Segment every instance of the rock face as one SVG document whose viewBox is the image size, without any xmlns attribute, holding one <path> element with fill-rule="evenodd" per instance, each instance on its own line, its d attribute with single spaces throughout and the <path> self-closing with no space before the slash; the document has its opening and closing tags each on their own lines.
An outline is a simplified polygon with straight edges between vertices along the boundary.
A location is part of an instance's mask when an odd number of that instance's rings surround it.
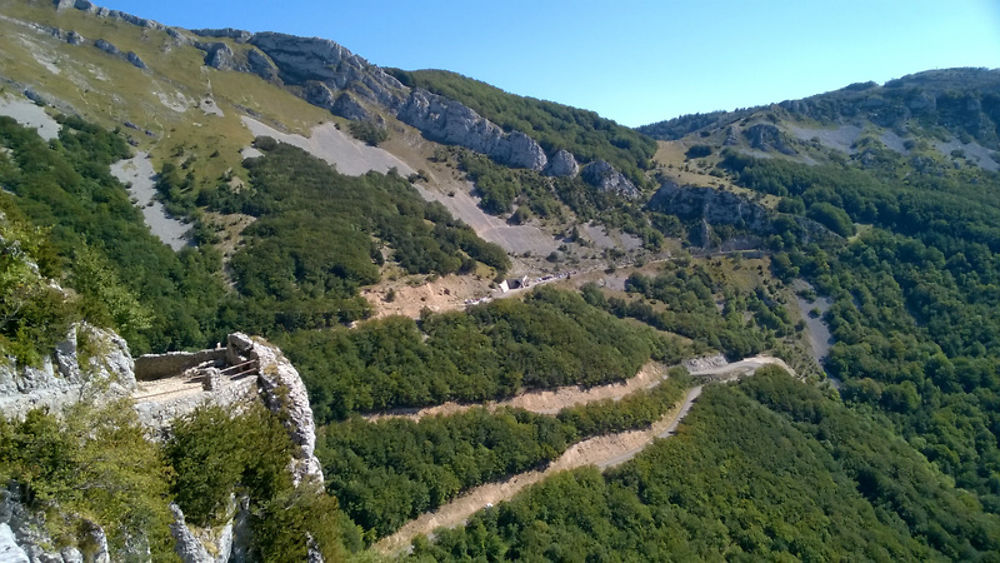
<svg viewBox="0 0 1000 563">
<path fill-rule="evenodd" d="M 203 37 L 228 38 L 233 39 L 239 42 L 247 42 L 253 34 L 247 31 L 230 28 L 224 28 L 220 29 L 201 29 L 191 30 L 193 34 Z"/>
<path fill-rule="evenodd" d="M 309 102 L 352 120 L 373 119 L 365 105 L 381 107 L 434 141 L 462 146 L 487 155 L 502 164 L 542 171 L 549 162 L 544 151 L 534 139 L 519 131 L 507 132 L 463 104 L 421 89 L 410 90 L 389 74 L 333 41 L 316 38 L 304 38 L 271 32 L 250 34 L 233 30 L 197 30 L 195 34 L 212 37 L 231 37 L 257 48 L 259 52 L 249 51 L 246 64 L 235 61 L 231 49 L 219 43 L 195 43 L 206 52 L 206 64 L 218 68 L 228 68 L 256 74 L 270 81 L 280 80 L 283 84 L 299 86 L 298 93 Z M 572 164 L 563 156 L 560 165 L 553 170 L 567 172 L 573 170 L 575 162 L 568 153 Z"/>
<path fill-rule="evenodd" d="M 349 90 L 363 100 L 381 105 L 392 111 L 400 106 L 405 97 L 405 89 L 400 82 L 378 67 L 369 63 L 361 57 L 332 41 L 316 38 L 304 38 L 283 34 L 266 32 L 253 34 L 247 41 L 268 56 L 276 65 L 279 78 L 286 84 L 304 86 L 311 81 L 321 82 L 334 91 Z"/>
<path fill-rule="evenodd" d="M 16 539 L 13 532 L 8 524 L 4 523 L 0 523 L 0 562 L 7 563 L 31 563 L 25 551 L 16 543 Z"/>
<path fill-rule="evenodd" d="M 747 139 L 751 147 L 756 149 L 765 151 L 776 150 L 784 154 L 791 155 L 797 154 L 797 151 L 788 144 L 785 137 L 775 125 L 763 123 L 758 123 L 742 131 L 743 136 Z"/>
<path fill-rule="evenodd" d="M 134 364 L 126 342 L 116 334 L 84 324 L 78 324 L 71 328 L 65 340 L 57 345 L 54 356 L 47 357 L 39 367 L 24 366 L 18 367 L 12 358 L 0 358 L 0 410 L 8 417 L 22 418 L 30 409 L 43 407 L 56 411 L 68 404 L 76 402 L 90 394 L 98 393 L 105 398 L 126 397 L 135 387 Z M 77 338 L 82 331 L 87 333 L 88 346 L 100 352 L 89 357 L 81 367 Z"/>
<path fill-rule="evenodd" d="M 10 489 L 0 488 L 0 562 L 9 562 L 83 563 L 85 559 L 78 546 L 68 546 L 56 551 L 54 547 L 56 543 L 46 532 L 44 514 L 36 514 L 28 510 L 17 493 L 15 488 Z M 82 523 L 86 526 L 84 542 L 87 546 L 87 551 L 92 554 L 86 561 L 96 563 L 110 563 L 110 558 L 106 535 L 100 526 L 86 520 Z"/>
<path fill-rule="evenodd" d="M 332 111 L 337 114 L 351 120 L 363 121 L 372 119 L 371 114 L 358 102 L 348 93 L 344 92 L 338 96 L 331 106 Z"/>
<path fill-rule="evenodd" d="M 252 48 L 247 51 L 247 66 L 248 72 L 255 74 L 267 81 L 272 82 L 278 80 L 278 73 L 277 69 L 268 57 L 256 49 Z"/>
<path fill-rule="evenodd" d="M 657 210 L 676 215 L 686 220 L 701 219 L 710 224 L 718 224 L 735 225 L 746 228 L 757 234 L 765 234 L 770 232 L 771 225 L 768 210 L 734 193 L 710 188 L 687 186 L 681 186 L 669 181 L 664 181 L 659 189 L 650 200 L 648 205 L 650 209 Z"/>
<path fill-rule="evenodd" d="M 639 196 L 639 191 L 623 174 L 618 171 L 610 164 L 603 160 L 596 160 L 583 167 L 580 173 L 581 178 L 586 182 L 604 192 L 612 192 L 631 199 Z"/>
<path fill-rule="evenodd" d="M 307 391 L 297 371 L 278 349 L 260 340 L 255 340 L 242 333 L 236 333 L 229 336 L 229 349 L 245 357 L 258 360 L 260 373 L 258 377 L 258 384 L 262 400 L 273 412 L 281 412 L 286 418 L 285 425 L 293 441 L 299 449 L 291 465 L 293 481 L 296 485 L 305 479 L 316 479 L 322 484 L 323 476 L 321 465 L 314 454 L 316 437 L 313 415 L 309 402 Z"/>
<path fill-rule="evenodd" d="M 463 146 L 487 155 L 502 164 L 541 171 L 547 163 L 547 159 L 540 145 L 523 133 L 516 131 L 506 134 L 502 129 L 463 104 L 418 88 L 413 91 L 397 115 L 400 120 L 419 129 L 429 139 L 439 142 Z"/>
<path fill-rule="evenodd" d="M 574 177 L 579 171 L 579 166 L 574 156 L 568 151 L 564 149 L 559 149 L 549 160 L 544 172 L 544 175 L 562 177 Z"/>
<path fill-rule="evenodd" d="M 169 508 L 175 520 L 169 526 L 171 533 L 175 540 L 175 551 L 184 563 L 225 563 L 231 559 L 233 541 L 233 523 L 232 519 L 218 531 L 218 537 L 200 539 L 187 525 L 182 511 L 177 505 L 172 503 Z M 212 543 L 214 557 L 204 545 L 206 540 Z"/>
<path fill-rule="evenodd" d="M 197 48 L 206 52 L 204 60 L 205 65 L 220 70 L 239 70 L 235 62 L 235 56 L 232 50 L 226 43 L 220 42 L 212 42 L 210 43 L 202 42 L 193 43 Z"/>
<path fill-rule="evenodd" d="M 249 48 L 244 58 L 238 55 L 224 42 L 192 42 L 195 47 L 205 52 L 204 64 L 215 69 L 245 72 L 255 74 L 268 81 L 274 82 L 278 76 L 277 70 L 269 58 L 254 48 Z"/>
</svg>

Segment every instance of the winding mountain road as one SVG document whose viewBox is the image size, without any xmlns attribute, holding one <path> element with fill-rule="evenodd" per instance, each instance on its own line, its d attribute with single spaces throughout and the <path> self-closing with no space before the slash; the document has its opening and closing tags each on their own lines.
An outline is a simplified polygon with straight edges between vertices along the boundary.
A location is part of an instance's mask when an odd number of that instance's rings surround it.
<svg viewBox="0 0 1000 563">
<path fill-rule="evenodd" d="M 573 445 L 543 471 L 529 471 L 515 475 L 505 481 L 485 484 L 471 490 L 436 510 L 422 515 L 406 524 L 396 532 L 375 544 L 375 548 L 382 553 L 391 554 L 407 548 L 416 536 L 430 533 L 441 527 L 449 528 L 464 524 L 471 515 L 484 508 L 512 498 L 526 488 L 557 472 L 570 470 L 589 465 L 595 465 L 603 470 L 624 463 L 634 457 L 658 438 L 666 438 L 673 434 L 703 389 L 700 385 L 689 390 L 684 399 L 662 418 L 647 429 L 630 431 L 594 437 Z"/>
<path fill-rule="evenodd" d="M 603 470 L 629 461 L 655 441 L 672 436 L 702 392 L 703 384 L 689 389 L 683 400 L 648 428 L 593 437 L 574 444 L 544 470 L 520 473 L 504 481 L 485 484 L 470 490 L 434 511 L 426 513 L 407 523 L 395 533 L 375 543 L 376 550 L 386 554 L 396 553 L 408 547 L 416 536 L 431 534 L 435 529 L 455 527 L 464 524 L 471 515 L 482 509 L 512 498 L 527 487 L 557 472 L 593 465 Z M 782 359 L 766 355 L 759 355 L 734 362 L 692 370 L 692 375 L 710 377 L 720 382 L 731 382 L 752 374 L 765 365 L 778 365 L 795 374 Z"/>
</svg>

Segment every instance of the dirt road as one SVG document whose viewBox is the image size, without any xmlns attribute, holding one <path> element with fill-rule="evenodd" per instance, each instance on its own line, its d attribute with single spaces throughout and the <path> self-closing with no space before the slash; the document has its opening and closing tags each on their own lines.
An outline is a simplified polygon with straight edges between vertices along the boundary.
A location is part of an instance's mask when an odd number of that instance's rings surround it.
<svg viewBox="0 0 1000 563">
<path fill-rule="evenodd" d="M 501 407 L 509 407 L 520 408 L 540 414 L 554 414 L 567 407 L 607 399 L 618 400 L 625 396 L 640 390 L 656 386 L 666 377 L 667 367 L 661 363 L 649 362 L 641 368 L 635 376 L 623 382 L 615 383 L 587 388 L 579 386 L 566 386 L 550 390 L 530 391 L 504 401 L 481 404 L 462 404 L 451 402 L 421 409 L 397 409 L 392 411 L 364 416 L 365 420 L 374 421 L 390 418 L 406 418 L 416 421 L 428 416 L 457 414 L 475 407 L 485 406 L 491 410 Z"/>
<path fill-rule="evenodd" d="M 735 380 L 753 373 L 758 369 L 767 365 L 777 365 L 794 375 L 795 371 L 782 360 L 779 358 L 764 354 L 760 354 L 752 357 L 718 366 L 714 366 L 702 369 L 691 370 L 691 374 L 697 376 L 718 376 L 717 379 L 725 381 Z"/>
<path fill-rule="evenodd" d="M 684 399 L 648 429 L 624 432 L 591 438 L 573 445 L 543 471 L 530 471 L 516 475 L 503 482 L 485 484 L 475 488 L 433 512 L 424 514 L 409 522 L 394 534 L 375 544 L 375 548 L 382 553 L 391 554 L 407 548 L 416 536 L 430 533 L 441 527 L 453 527 L 461 525 L 474 513 L 484 508 L 511 498 L 527 487 L 555 473 L 589 465 L 595 465 L 603 469 L 623 463 L 631 459 L 658 438 L 671 436 L 701 392 L 702 385 L 689 390 Z"/>
</svg>

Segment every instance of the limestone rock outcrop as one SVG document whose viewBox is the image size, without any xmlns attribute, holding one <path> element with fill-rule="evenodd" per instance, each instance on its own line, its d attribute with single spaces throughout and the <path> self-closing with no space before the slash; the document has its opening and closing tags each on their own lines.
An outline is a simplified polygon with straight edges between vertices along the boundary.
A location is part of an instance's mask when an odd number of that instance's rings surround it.
<svg viewBox="0 0 1000 563">
<path fill-rule="evenodd" d="M 17 544 L 15 536 L 9 525 L 5 523 L 0 523 L 0 561 L 7 563 L 30 563 L 27 553 Z"/>
<path fill-rule="evenodd" d="M 235 57 L 233 51 L 226 43 L 220 42 L 197 42 L 193 44 L 199 49 L 206 52 L 204 60 L 205 65 L 220 70 L 239 70 L 235 62 Z"/>
<path fill-rule="evenodd" d="M 100 50 L 108 54 L 113 55 L 117 55 L 121 53 L 118 48 L 109 42 L 104 39 L 99 39 L 95 41 L 94 46 Z"/>
<path fill-rule="evenodd" d="M 247 42 L 254 35 L 248 31 L 231 28 L 222 28 L 220 29 L 199 29 L 191 30 L 191 32 L 198 36 L 204 37 L 225 38 L 230 38 L 242 43 Z"/>
<path fill-rule="evenodd" d="M 303 86 L 312 81 L 321 82 L 332 90 L 349 90 L 364 100 L 381 105 L 392 111 L 400 106 L 405 96 L 405 90 L 401 83 L 381 69 L 333 41 L 317 38 L 304 38 L 278 33 L 266 32 L 254 34 L 246 41 L 268 56 L 276 65 L 280 79 L 287 84 Z"/>
<path fill-rule="evenodd" d="M 507 132 L 462 103 L 424 90 L 407 88 L 394 77 L 333 41 L 317 38 L 305 38 L 271 32 L 248 34 L 234 30 L 197 30 L 196 34 L 207 37 L 231 37 L 259 49 L 248 53 L 247 64 L 233 63 L 232 50 L 217 43 L 195 43 L 206 52 L 206 63 L 217 68 L 228 68 L 256 74 L 266 79 L 300 87 L 297 92 L 309 102 L 352 120 L 373 119 L 365 105 L 382 107 L 387 113 L 416 128 L 427 138 L 438 142 L 462 146 L 487 155 L 502 164 L 542 171 L 548 163 L 544 150 L 534 139 L 519 131 Z M 566 172 L 573 170 L 573 164 L 564 157 L 554 170 Z"/>
<path fill-rule="evenodd" d="M 314 453 L 316 440 L 314 418 L 309 402 L 308 393 L 297 370 L 277 348 L 261 340 L 253 339 L 243 333 L 236 333 L 229 336 L 229 349 L 243 357 L 257 359 L 259 367 L 258 385 L 262 399 L 270 410 L 284 414 L 286 428 L 298 449 L 291 466 L 294 484 L 299 484 L 303 479 L 314 478 L 319 482 L 323 481 L 322 468 Z"/>
<path fill-rule="evenodd" d="M 183 513 L 178 505 L 171 503 L 169 508 L 175 520 L 168 526 L 175 541 L 175 551 L 184 563 L 227 563 L 231 558 L 233 543 L 233 520 L 231 519 L 217 532 L 209 530 L 211 537 L 207 538 L 197 536 L 187 524 Z M 205 546 L 206 541 L 211 543 L 212 553 Z"/>
<path fill-rule="evenodd" d="M 411 94 L 397 115 L 400 120 L 419 129 L 428 139 L 447 144 L 456 144 L 487 155 L 502 164 L 542 171 L 547 163 L 547 157 L 539 144 L 523 133 L 516 131 L 506 133 L 499 127 L 463 104 L 442 96 L 417 88 Z"/>
<path fill-rule="evenodd" d="M 784 154 L 791 155 L 797 154 L 797 152 L 790 144 L 784 134 L 774 125 L 766 123 L 757 123 L 743 130 L 742 134 L 747 140 L 752 148 L 765 151 L 775 150 Z"/>
<path fill-rule="evenodd" d="M 71 328 L 64 341 L 58 344 L 54 354 L 45 358 L 40 366 L 18 366 L 13 358 L 0 357 L 0 412 L 9 417 L 22 418 L 30 409 L 46 407 L 54 411 L 99 392 L 104 400 L 126 396 L 135 388 L 134 363 L 125 341 L 115 333 L 84 324 L 76 324 Z M 98 354 L 86 353 L 83 363 L 78 345 L 78 335 L 86 331 L 89 348 L 101 352 Z"/>
<path fill-rule="evenodd" d="M 85 528 L 82 541 L 87 544 L 87 551 L 89 555 L 86 559 L 78 546 L 71 545 L 56 549 L 56 543 L 46 530 L 45 514 L 30 511 L 15 488 L 0 488 L 0 562 L 9 562 L 83 563 L 85 561 L 96 563 L 109 563 L 110 559 L 107 538 L 103 528 L 85 519 L 82 523 Z"/>
<path fill-rule="evenodd" d="M 648 208 L 676 215 L 685 220 L 701 219 L 711 224 L 735 225 L 746 228 L 755 233 L 764 234 L 770 232 L 771 224 L 768 210 L 761 206 L 731 192 L 707 187 L 682 186 L 670 181 L 664 181 L 659 189 L 650 200 Z"/>
<path fill-rule="evenodd" d="M 146 64 L 142 60 L 136 53 L 130 51 L 125 56 L 126 60 L 134 66 L 142 70 L 146 70 L 147 68 Z"/>
<path fill-rule="evenodd" d="M 574 177 L 579 171 L 579 165 L 572 153 L 564 149 L 560 149 L 550 158 L 547 165 L 544 170 L 544 174 L 549 176 L 564 177 Z"/>
<path fill-rule="evenodd" d="M 351 120 L 362 121 L 371 120 L 372 116 L 352 95 L 347 92 L 342 92 L 336 99 L 331 106 L 331 110 L 336 114 Z"/>
<path fill-rule="evenodd" d="M 245 72 L 255 74 L 268 81 L 274 82 L 278 76 L 277 70 L 268 57 L 252 47 L 247 50 L 245 56 L 237 55 L 228 44 L 220 41 L 212 42 L 195 41 L 191 43 L 197 48 L 205 52 L 204 64 L 215 69 Z"/>
<path fill-rule="evenodd" d="M 580 171 L 580 177 L 589 184 L 605 192 L 612 192 L 630 199 L 634 199 L 640 195 L 638 188 L 620 172 L 609 163 L 603 160 L 596 160 L 583 167 Z"/>
</svg>

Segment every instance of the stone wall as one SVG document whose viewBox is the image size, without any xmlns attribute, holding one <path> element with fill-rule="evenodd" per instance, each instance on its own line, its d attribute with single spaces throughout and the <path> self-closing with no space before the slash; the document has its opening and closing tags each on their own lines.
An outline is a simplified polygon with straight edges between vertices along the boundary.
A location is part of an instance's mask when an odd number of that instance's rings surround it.
<svg viewBox="0 0 1000 563">
<path fill-rule="evenodd" d="M 149 381 L 179 375 L 188 369 L 206 362 L 220 363 L 225 361 L 226 355 L 226 348 L 218 348 L 191 352 L 170 352 L 165 354 L 145 355 L 135 359 L 135 376 L 138 381 Z"/>
</svg>

